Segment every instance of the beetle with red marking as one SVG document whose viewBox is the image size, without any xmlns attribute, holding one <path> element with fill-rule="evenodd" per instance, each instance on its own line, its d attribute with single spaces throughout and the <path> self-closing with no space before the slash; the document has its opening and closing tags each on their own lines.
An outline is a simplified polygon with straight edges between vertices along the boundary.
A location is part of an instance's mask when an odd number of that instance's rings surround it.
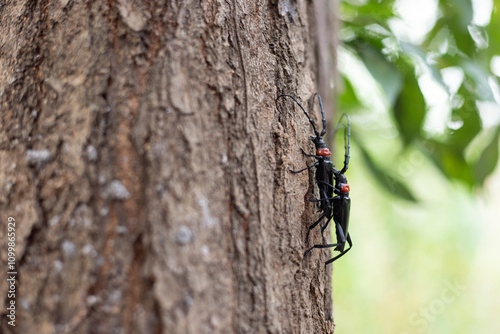
<svg viewBox="0 0 500 334">
<path fill-rule="evenodd" d="M 333 247 L 341 253 L 335 257 L 325 262 L 325 266 L 333 262 L 342 256 L 352 248 L 352 241 L 348 232 L 350 205 L 350 200 L 349 196 L 350 188 L 344 173 L 347 171 L 350 157 L 349 153 L 350 149 L 350 124 L 349 115 L 343 114 L 335 131 L 344 126 L 344 137 L 345 153 L 344 166 L 340 171 L 335 168 L 333 163 L 330 159 L 331 153 L 323 139 L 326 132 L 326 122 L 321 98 L 317 92 L 313 98 L 318 97 L 320 107 L 322 116 L 323 129 L 320 134 L 316 128 L 314 122 L 299 102 L 291 95 L 281 94 L 276 100 L 276 107 L 279 112 L 278 100 L 283 97 L 289 97 L 299 106 L 308 119 L 316 136 L 311 138 L 316 148 L 316 155 L 306 154 L 302 148 L 301 151 L 305 156 L 314 158 L 317 160 L 314 164 L 300 170 L 290 172 L 299 173 L 314 167 L 316 170 L 316 182 L 319 189 L 320 199 L 310 199 L 310 201 L 319 203 L 322 213 L 319 219 L 309 227 L 306 237 L 306 245 L 308 243 L 310 231 L 319 224 L 326 218 L 325 222 L 321 227 L 321 232 L 323 244 L 315 245 L 305 251 L 304 258 L 313 248 L 329 248 Z M 337 243 L 331 244 L 326 244 L 324 240 L 323 233 L 332 218 L 335 224 Z M 346 125 L 340 122 L 345 117 L 346 119 Z M 349 244 L 349 248 L 345 249 L 346 242 Z"/>
</svg>

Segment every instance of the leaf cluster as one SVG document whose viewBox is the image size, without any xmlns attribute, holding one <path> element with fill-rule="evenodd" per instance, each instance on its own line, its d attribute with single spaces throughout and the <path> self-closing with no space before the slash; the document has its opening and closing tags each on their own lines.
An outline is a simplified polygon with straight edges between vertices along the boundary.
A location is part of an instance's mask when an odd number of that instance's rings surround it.
<svg viewBox="0 0 500 334">
<path fill-rule="evenodd" d="M 485 119 L 482 107 L 488 106 L 491 113 L 500 113 L 499 101 L 500 89 L 491 64 L 500 54 L 500 1 L 494 4 L 489 25 L 483 26 L 473 25 L 473 9 L 471 0 L 438 0 L 437 19 L 421 40 L 417 41 L 401 38 L 394 23 L 401 20 L 396 0 L 344 1 L 341 6 L 342 26 L 341 30 L 342 48 L 362 62 L 368 73 L 378 85 L 383 95 L 390 121 L 397 130 L 401 156 L 409 150 L 418 150 L 437 166 L 444 176 L 461 182 L 471 189 L 482 186 L 487 178 L 497 166 L 500 129 L 499 123 Z M 410 200 L 415 200 L 411 190 L 394 172 L 399 166 L 382 162 L 374 158 L 379 152 L 359 138 L 357 142 L 367 165 L 381 183 L 397 196 Z M 348 67 L 342 69 L 342 92 L 339 98 L 340 110 L 354 115 L 363 113 L 363 109 L 370 109 L 370 105 L 358 90 Z M 430 78 L 446 95 L 449 107 L 433 111 L 446 116 L 441 131 L 430 131 L 428 125 L 432 121 L 430 113 L 433 106 L 426 91 L 424 76 Z M 459 74 L 451 84 L 445 75 L 451 71 Z M 358 132 L 363 130 L 354 128 Z"/>
</svg>

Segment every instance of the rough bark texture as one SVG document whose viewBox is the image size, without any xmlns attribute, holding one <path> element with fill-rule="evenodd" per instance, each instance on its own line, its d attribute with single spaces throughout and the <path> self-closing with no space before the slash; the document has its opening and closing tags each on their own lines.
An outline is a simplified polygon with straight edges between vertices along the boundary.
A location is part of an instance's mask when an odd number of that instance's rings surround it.
<svg viewBox="0 0 500 334">
<path fill-rule="evenodd" d="M 16 218 L 18 284 L 15 328 L 7 325 L 4 306 L 0 309 L 2 333 L 333 333 L 330 275 L 323 265 L 329 252 L 316 251 L 303 262 L 306 229 L 315 219 L 315 206 L 305 200 L 314 194 L 313 173 L 291 174 L 288 170 L 303 168 L 306 162 L 299 148 L 310 148 L 310 127 L 304 115 L 291 102 L 282 103 L 282 114 L 275 111 L 274 98 L 280 93 L 292 93 L 305 101 L 313 95 L 317 83 L 316 34 L 314 3 L 303 0 L 202 1 L 124 0 L 94 1 L 72 0 L 6 0 L 0 7 L 0 220 L 1 278 L 6 271 L 7 216 Z M 7 303 L 6 279 L 0 279 L 0 304 Z M 312 236 L 311 242 L 319 242 L 319 231 Z"/>
</svg>

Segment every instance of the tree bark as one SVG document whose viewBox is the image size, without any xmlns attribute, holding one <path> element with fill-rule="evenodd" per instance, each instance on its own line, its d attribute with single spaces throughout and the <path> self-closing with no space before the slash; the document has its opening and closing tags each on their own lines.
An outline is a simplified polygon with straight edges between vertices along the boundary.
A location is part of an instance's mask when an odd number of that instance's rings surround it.
<svg viewBox="0 0 500 334">
<path fill-rule="evenodd" d="M 274 100 L 279 93 L 292 93 L 306 102 L 316 90 L 318 67 L 314 52 L 317 41 L 314 4 L 303 0 L 260 1 L 74 0 L 6 0 L 0 7 L 0 146 L 1 278 L 7 271 L 7 217 L 16 219 L 16 327 L 9 325 L 5 306 L 0 309 L 2 333 L 332 333 L 331 276 L 323 266 L 330 252 L 316 250 L 303 261 L 306 231 L 316 217 L 314 205 L 305 200 L 314 195 L 314 173 L 291 174 L 288 170 L 304 168 L 306 162 L 299 148 L 310 149 L 311 128 L 301 111 L 290 102 L 281 104 L 281 114 L 276 111 Z M 6 279 L 0 279 L 0 294 L 3 306 L 8 304 Z M 311 243 L 320 241 L 318 230 L 312 234 Z"/>
</svg>

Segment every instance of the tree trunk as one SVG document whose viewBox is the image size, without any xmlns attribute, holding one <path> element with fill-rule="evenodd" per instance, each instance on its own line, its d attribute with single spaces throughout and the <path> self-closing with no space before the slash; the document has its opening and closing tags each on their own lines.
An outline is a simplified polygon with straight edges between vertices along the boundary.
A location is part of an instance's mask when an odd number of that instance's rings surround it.
<svg viewBox="0 0 500 334">
<path fill-rule="evenodd" d="M 111 0 L 107 1 L 61 0 L 6 0 L 0 8 L 0 144 L 1 278 L 7 270 L 7 217 L 15 218 L 16 258 L 15 328 L 9 324 L 7 307 L 0 308 L 2 333 L 333 333 L 330 268 L 323 269 L 330 252 L 316 250 L 303 261 L 307 228 L 315 221 L 315 206 L 305 200 L 315 194 L 314 173 L 291 174 L 288 170 L 304 168 L 306 162 L 299 149 L 311 149 L 309 123 L 300 110 L 290 102 L 280 104 L 281 114 L 276 111 L 274 100 L 279 93 L 292 93 L 306 102 L 316 90 L 317 74 L 315 13 L 313 3 L 304 0 L 234 1 Z M 0 279 L 1 305 L 9 305 L 7 280 Z M 320 242 L 319 231 L 314 231 L 310 242 Z"/>
</svg>

